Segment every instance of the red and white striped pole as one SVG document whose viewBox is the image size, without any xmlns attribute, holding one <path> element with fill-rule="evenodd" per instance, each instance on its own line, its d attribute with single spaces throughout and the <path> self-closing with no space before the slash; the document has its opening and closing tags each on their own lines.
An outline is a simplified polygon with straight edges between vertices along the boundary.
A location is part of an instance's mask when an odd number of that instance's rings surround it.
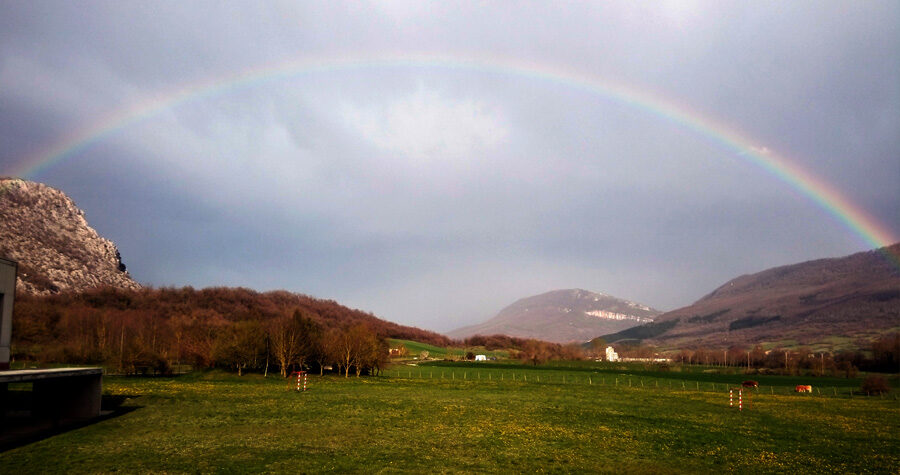
<svg viewBox="0 0 900 475">
<path fill-rule="evenodd" d="M 296 391 L 306 391 L 307 387 L 307 371 L 297 371 L 291 374 L 297 374 L 296 387 Z"/>
<path fill-rule="evenodd" d="M 729 389 L 729 407 L 733 407 L 733 389 Z"/>
<path fill-rule="evenodd" d="M 742 411 L 742 389 L 739 389 L 739 411 Z"/>
</svg>

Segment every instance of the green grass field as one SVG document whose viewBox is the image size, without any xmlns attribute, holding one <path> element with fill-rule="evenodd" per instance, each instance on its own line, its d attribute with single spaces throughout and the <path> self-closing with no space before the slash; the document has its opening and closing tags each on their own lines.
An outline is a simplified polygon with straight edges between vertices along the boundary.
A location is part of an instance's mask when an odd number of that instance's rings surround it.
<svg viewBox="0 0 900 475">
<path fill-rule="evenodd" d="M 433 358 L 441 359 L 450 356 L 462 359 L 468 350 L 478 354 L 483 354 L 489 357 L 506 358 L 509 354 L 508 350 L 487 350 L 483 347 L 466 347 L 468 348 L 456 347 L 450 348 L 440 347 L 410 340 L 387 339 L 391 347 L 396 347 L 401 344 L 406 347 L 409 352 L 408 360 L 418 356 L 424 350 L 429 352 L 429 358 Z"/>
<path fill-rule="evenodd" d="M 602 385 L 619 385 L 657 389 L 692 389 L 700 391 L 719 391 L 738 386 L 745 380 L 757 380 L 761 385 L 761 390 L 770 394 L 792 394 L 797 383 L 813 385 L 815 395 L 851 397 L 860 387 L 863 378 L 762 375 L 744 375 L 743 368 L 733 367 L 688 366 L 675 365 L 663 371 L 658 365 L 649 364 L 578 361 L 552 362 L 538 366 L 507 360 L 488 363 L 459 361 L 453 362 L 444 361 L 416 362 L 393 366 L 388 375 L 417 379 L 448 379 L 501 380 Z M 895 377 L 889 380 L 895 388 L 900 381 Z"/>
<path fill-rule="evenodd" d="M 447 348 L 440 347 L 411 340 L 388 339 L 388 342 L 391 347 L 397 347 L 401 344 L 407 348 L 410 357 L 418 356 L 423 351 L 428 351 L 430 357 L 434 358 L 437 357 L 443 357 L 448 352 Z"/>
<path fill-rule="evenodd" d="M 752 398 L 752 408 L 740 412 L 728 407 L 727 381 L 662 378 L 630 367 L 631 385 L 616 369 L 578 365 L 530 368 L 512 364 L 471 368 L 464 365 L 401 366 L 390 369 L 387 376 L 366 378 L 312 377 L 307 393 L 294 392 L 292 381 L 257 375 L 237 376 L 218 372 L 194 373 L 175 378 L 105 378 L 104 393 L 125 400 L 122 407 L 134 410 L 101 422 L 0 453 L 0 473 L 196 472 L 529 472 L 701 473 L 746 471 L 753 473 L 895 473 L 900 465 L 900 408 L 894 392 L 883 398 L 825 394 L 801 395 L 779 390 L 770 395 L 765 384 Z M 420 378 L 416 371 L 444 371 L 444 377 Z M 670 375 L 711 375 L 686 371 Z"/>
</svg>

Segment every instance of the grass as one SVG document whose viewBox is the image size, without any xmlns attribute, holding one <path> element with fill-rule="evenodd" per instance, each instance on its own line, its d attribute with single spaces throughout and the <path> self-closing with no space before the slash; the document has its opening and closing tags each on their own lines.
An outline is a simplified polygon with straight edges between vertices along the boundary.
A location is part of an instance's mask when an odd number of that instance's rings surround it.
<svg viewBox="0 0 900 475">
<path fill-rule="evenodd" d="M 851 336 L 841 335 L 834 335 L 824 336 L 812 341 L 808 341 L 804 338 L 802 332 L 795 331 L 785 334 L 781 340 L 762 342 L 761 346 L 768 350 L 775 349 L 798 350 L 804 349 L 812 353 L 826 352 L 833 353 L 847 350 L 856 351 L 868 346 L 865 342 L 870 342 L 882 337 L 900 332 L 900 325 L 890 328 L 872 329 L 860 331 Z"/>
<path fill-rule="evenodd" d="M 675 388 L 691 386 L 700 390 L 721 390 L 727 387 L 739 386 L 745 380 L 759 381 L 762 390 L 771 393 L 792 393 L 797 384 L 812 385 L 818 394 L 826 391 L 830 395 L 850 396 L 851 391 L 860 387 L 863 377 L 851 378 L 829 377 L 765 375 L 745 375 L 740 367 L 690 366 L 673 365 L 664 371 L 658 365 L 635 363 L 614 363 L 585 361 L 553 362 L 537 366 L 507 360 L 494 363 L 437 361 L 417 364 L 413 366 L 395 366 L 392 374 L 403 377 L 440 379 L 442 374 L 449 379 L 496 379 L 511 380 L 528 378 L 531 373 L 531 382 L 564 382 L 586 384 L 620 384 L 658 388 Z M 900 384 L 900 380 L 895 376 L 888 381 L 896 388 Z"/>
<path fill-rule="evenodd" d="M 468 350 L 478 354 L 483 354 L 489 357 L 506 358 L 509 352 L 506 350 L 487 350 L 483 347 L 454 347 L 450 348 L 440 347 L 410 340 L 388 339 L 390 345 L 393 349 L 401 344 L 405 346 L 409 352 L 408 358 L 416 357 L 424 350 L 429 352 L 429 358 L 445 358 L 449 356 L 456 358 L 463 358 Z"/>
<path fill-rule="evenodd" d="M 440 347 L 432 345 L 411 340 L 389 339 L 387 340 L 392 348 L 396 348 L 401 344 L 406 347 L 409 353 L 410 357 L 417 356 L 423 351 L 428 351 L 430 357 L 443 357 L 447 352 L 447 348 Z"/>
<path fill-rule="evenodd" d="M 567 378 L 594 377 L 588 366 L 529 367 L 514 365 L 490 365 L 476 369 L 455 365 L 392 368 L 388 377 L 357 378 L 313 377 L 307 393 L 293 392 L 291 382 L 276 377 L 238 376 L 218 372 L 194 373 L 175 378 L 105 378 L 104 393 L 128 398 L 124 405 L 136 409 L 121 416 L 0 453 L 0 473 L 195 472 L 558 472 L 675 473 L 720 472 L 895 473 L 900 463 L 900 406 L 892 394 L 886 398 L 757 393 L 751 410 L 729 409 L 725 390 L 658 389 L 636 385 L 588 384 Z M 405 371 L 452 371 L 455 379 L 429 379 L 403 376 Z M 475 371 L 503 376 L 502 381 L 469 378 Z M 632 375 L 653 382 L 648 374 Z M 552 378 L 565 375 L 567 383 Z"/>
<path fill-rule="evenodd" d="M 796 349 L 802 346 L 796 339 L 784 339 L 768 342 L 763 342 L 759 345 L 766 350 L 776 349 L 776 348 L 780 349 L 791 350 Z"/>
</svg>

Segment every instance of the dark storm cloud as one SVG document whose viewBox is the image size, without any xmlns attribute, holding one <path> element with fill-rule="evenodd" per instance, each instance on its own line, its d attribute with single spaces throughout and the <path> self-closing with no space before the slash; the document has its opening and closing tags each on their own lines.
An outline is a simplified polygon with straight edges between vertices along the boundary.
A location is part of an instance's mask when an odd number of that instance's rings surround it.
<svg viewBox="0 0 900 475">
<path fill-rule="evenodd" d="M 334 299 L 400 322 L 445 330 L 485 318 L 514 299 L 556 288 L 581 286 L 667 309 L 688 304 L 731 277 L 771 266 L 867 249 L 862 240 L 807 197 L 709 136 L 606 96 L 553 81 L 502 70 L 430 66 L 401 61 L 394 65 L 312 71 L 197 96 L 118 129 L 31 178 L 62 188 L 85 210 L 90 223 L 116 242 L 136 279 L 156 285 L 242 285 L 262 289 L 283 288 Z M 897 236 L 900 232 L 900 45 L 900 7 L 894 2 L 690 2 L 568 4 L 376 2 L 323 3 L 155 2 L 0 2 L 0 175 L 20 168 L 21 161 L 75 131 L 186 86 L 223 79 L 292 59 L 431 55 L 485 59 L 500 58 L 593 76 L 653 93 L 769 149 L 831 183 Z"/>
</svg>

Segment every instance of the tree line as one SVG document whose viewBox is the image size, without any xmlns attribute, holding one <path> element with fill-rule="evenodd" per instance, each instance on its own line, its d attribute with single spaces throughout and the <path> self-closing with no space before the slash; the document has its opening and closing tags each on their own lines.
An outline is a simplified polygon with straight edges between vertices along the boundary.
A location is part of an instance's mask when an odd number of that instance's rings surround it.
<svg viewBox="0 0 900 475">
<path fill-rule="evenodd" d="M 510 358 L 517 359 L 535 366 L 542 363 L 553 360 L 580 360 L 585 358 L 588 354 L 582 346 L 576 343 L 564 344 L 555 343 L 529 338 L 510 337 L 506 335 L 497 334 L 493 335 L 477 335 L 464 339 L 463 343 L 465 347 L 483 347 L 487 350 L 508 349 Z M 474 358 L 474 353 L 468 352 L 465 357 L 471 356 Z"/>
<path fill-rule="evenodd" d="M 379 319 L 369 313 L 347 308 L 332 301 L 281 291 L 263 293 L 241 288 L 213 288 L 198 290 L 186 287 L 130 290 L 106 288 L 47 296 L 17 295 L 14 308 L 12 354 L 13 360 L 84 364 L 101 364 L 124 373 L 168 373 L 176 366 L 189 365 L 195 368 L 225 368 L 239 372 L 277 370 L 284 376 L 297 369 L 308 368 L 322 372 L 329 367 L 348 375 L 379 372 L 388 356 L 387 338 L 410 339 L 440 346 L 451 344 L 447 337 L 425 330 L 399 325 Z"/>
<path fill-rule="evenodd" d="M 818 351 L 807 347 L 793 348 L 772 348 L 767 350 L 760 345 L 734 345 L 730 347 L 717 349 L 699 347 L 680 350 L 668 355 L 673 361 L 685 364 L 742 367 L 750 373 L 797 374 L 825 375 L 855 377 L 859 371 L 891 373 L 900 372 L 900 333 L 892 333 L 867 342 L 857 342 L 858 349 L 850 349 L 835 351 Z M 617 345 L 620 356 L 639 357 L 656 357 L 655 348 L 639 344 L 629 345 Z"/>
</svg>

